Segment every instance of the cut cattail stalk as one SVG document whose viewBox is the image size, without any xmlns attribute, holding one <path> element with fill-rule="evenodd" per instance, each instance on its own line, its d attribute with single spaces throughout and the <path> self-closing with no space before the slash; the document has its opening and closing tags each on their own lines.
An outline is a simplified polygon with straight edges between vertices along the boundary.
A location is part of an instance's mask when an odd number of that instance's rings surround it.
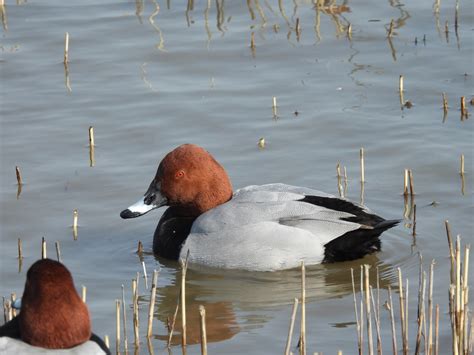
<svg viewBox="0 0 474 355">
<path fill-rule="evenodd" d="M 148 323 L 147 336 L 149 339 L 152 335 L 153 318 L 156 294 L 157 287 L 158 271 L 154 270 L 153 274 L 151 292 L 148 317 Z"/>
<path fill-rule="evenodd" d="M 89 148 L 89 155 L 90 163 L 90 167 L 94 167 L 95 165 L 95 147 L 92 145 L 90 145 Z"/>
<path fill-rule="evenodd" d="M 82 285 L 82 300 L 85 304 L 86 302 L 86 298 L 87 290 L 86 286 Z"/>
<path fill-rule="evenodd" d="M 121 327 L 120 320 L 120 304 L 121 304 L 120 300 L 117 299 L 116 302 L 116 350 L 117 354 L 120 353 L 121 333 L 121 332 L 120 325 Z"/>
<path fill-rule="evenodd" d="M 436 304 L 435 324 L 435 336 L 434 355 L 438 355 L 439 353 L 439 304 Z"/>
<path fill-rule="evenodd" d="M 187 343 L 186 332 L 186 304 L 185 299 L 186 295 L 185 290 L 186 279 L 187 265 L 187 259 L 186 262 L 181 259 L 180 262 L 182 272 L 181 273 L 181 305 L 182 327 L 182 344 L 183 348 L 185 348 Z"/>
<path fill-rule="evenodd" d="M 205 321 L 206 314 L 205 309 L 203 305 L 199 306 L 200 321 L 200 325 L 201 345 L 201 354 L 203 355 L 207 355 L 207 342 L 206 323 L 206 319 Z"/>
<path fill-rule="evenodd" d="M 409 176 L 408 169 L 405 169 L 404 172 L 404 187 L 403 191 L 404 190 L 403 194 L 406 196 L 408 195 L 408 184 Z"/>
<path fill-rule="evenodd" d="M 445 93 L 442 93 L 443 101 L 443 110 L 446 115 L 448 111 L 448 102 L 447 97 Z"/>
<path fill-rule="evenodd" d="M 298 17 L 296 20 L 295 32 L 296 32 L 297 41 L 299 41 L 301 33 L 300 23 L 300 19 Z"/>
<path fill-rule="evenodd" d="M 392 18 L 391 20 L 388 31 L 387 37 L 390 38 L 393 36 L 394 25 L 394 21 Z"/>
<path fill-rule="evenodd" d="M 95 146 L 94 131 L 94 130 L 93 126 L 90 126 L 89 129 L 89 145 L 91 146 Z"/>
<path fill-rule="evenodd" d="M 465 163 L 464 154 L 461 154 L 460 163 L 460 174 L 463 175 L 464 175 L 465 171 Z"/>
<path fill-rule="evenodd" d="M 18 238 L 18 259 L 21 260 L 23 259 L 22 244 L 21 238 Z"/>
<path fill-rule="evenodd" d="M 78 211 L 79 210 L 75 209 L 73 211 L 73 228 L 76 229 L 77 229 L 78 225 Z"/>
<path fill-rule="evenodd" d="M 295 298 L 292 310 L 291 318 L 290 319 L 290 323 L 285 351 L 285 355 L 289 355 L 290 353 L 291 342 L 293 333 L 295 320 L 298 306 L 298 300 L 299 299 Z"/>
<path fill-rule="evenodd" d="M 67 32 L 65 33 L 64 48 L 64 64 L 70 63 L 69 62 L 69 33 Z"/>
<path fill-rule="evenodd" d="M 127 327 L 126 307 L 125 301 L 125 297 L 124 286 L 123 284 L 121 285 L 122 289 L 122 307 L 123 319 L 123 323 L 124 343 L 124 348 L 126 354 L 128 351 L 128 346 Z"/>
<path fill-rule="evenodd" d="M 392 334 L 392 346 L 393 354 L 398 354 L 397 345 L 397 338 L 396 331 L 394 314 L 393 307 L 393 303 L 391 291 L 391 287 L 389 284 L 388 289 L 388 296 L 389 298 L 388 309 L 390 313 L 391 328 Z"/>
<path fill-rule="evenodd" d="M 104 337 L 104 342 L 108 349 L 109 348 L 110 350 L 110 342 L 109 337 L 110 336 L 106 335 Z"/>
<path fill-rule="evenodd" d="M 404 79 L 403 75 L 400 75 L 399 78 L 399 91 L 401 94 L 404 90 Z"/>
<path fill-rule="evenodd" d="M 142 261 L 142 266 L 144 274 L 145 286 L 146 289 L 148 289 L 148 279 L 147 275 L 146 266 L 144 261 Z"/>
<path fill-rule="evenodd" d="M 56 251 L 57 257 L 57 261 L 61 263 L 62 262 L 61 258 L 61 254 L 59 241 L 56 241 L 55 244 Z"/>
<path fill-rule="evenodd" d="M 16 177 L 18 186 L 24 185 L 23 184 L 20 168 L 17 165 L 15 168 L 16 173 Z"/>
<path fill-rule="evenodd" d="M 374 309 L 374 317 L 376 325 L 377 346 L 377 354 L 382 354 L 382 345 L 381 334 L 380 321 L 379 314 L 378 314 L 373 293 L 373 289 L 371 285 L 370 288 L 370 295 L 373 311 Z"/>
<path fill-rule="evenodd" d="M 413 220 L 412 231 L 412 235 L 415 240 L 416 236 L 416 204 L 414 204 L 413 207 Z"/>
<path fill-rule="evenodd" d="M 132 288 L 133 310 L 133 320 L 135 347 L 139 347 L 139 328 L 138 307 L 138 293 L 137 280 L 133 278 L 132 283 Z"/>
<path fill-rule="evenodd" d="M 347 33 L 346 31 L 348 39 L 351 40 L 352 38 L 352 24 L 349 24 L 347 28 Z"/>
<path fill-rule="evenodd" d="M 136 253 L 140 255 L 143 253 L 144 249 L 143 245 L 141 241 L 138 241 L 138 244 Z"/>
<path fill-rule="evenodd" d="M 460 99 L 460 106 L 461 116 L 461 120 L 463 120 L 468 117 L 465 101 L 465 97 L 463 95 Z"/>
<path fill-rule="evenodd" d="M 356 328 L 357 332 L 358 346 L 359 354 L 362 354 L 362 344 L 360 336 L 360 323 L 358 313 L 357 303 L 355 287 L 354 275 L 354 271 L 352 267 L 351 269 L 351 276 L 353 293 L 354 309 L 355 316 L 356 320 Z"/>
<path fill-rule="evenodd" d="M 255 43 L 255 35 L 253 31 L 251 34 L 250 48 L 253 50 L 256 48 Z"/>
<path fill-rule="evenodd" d="M 272 106 L 273 116 L 276 117 L 277 115 L 277 102 L 276 97 L 273 97 L 272 100 Z"/>
<path fill-rule="evenodd" d="M 361 182 L 364 183 L 365 181 L 365 173 L 364 156 L 364 148 L 360 148 L 360 160 L 361 178 Z"/>
<path fill-rule="evenodd" d="M 47 257 L 47 253 L 46 242 L 44 237 L 42 237 L 42 253 L 41 255 L 42 259 L 46 259 Z"/>
<path fill-rule="evenodd" d="M 404 355 L 406 355 L 407 354 L 408 344 L 405 343 L 406 339 L 405 330 L 406 332 L 405 323 L 405 306 L 404 297 L 403 282 L 401 270 L 402 269 L 398 268 L 399 292 L 400 314 L 401 333 L 403 346 L 403 351 Z"/>
<path fill-rule="evenodd" d="M 265 148 L 265 138 L 263 137 L 261 137 L 258 142 L 258 147 L 262 149 Z"/>
<path fill-rule="evenodd" d="M 301 322 L 300 345 L 300 354 L 302 355 L 306 355 L 306 311 L 305 306 L 306 300 L 306 296 L 305 283 L 306 285 L 305 276 L 305 266 L 303 261 L 301 264 Z"/>
<path fill-rule="evenodd" d="M 365 264 L 364 267 L 364 278 L 365 300 L 366 318 L 367 322 L 368 350 L 369 355 L 373 355 L 373 344 L 372 327 L 371 318 L 372 320 L 371 311 L 371 303 L 370 299 L 371 293 L 370 294 L 369 271 L 369 265 Z"/>
<path fill-rule="evenodd" d="M 414 182 L 412 170 L 411 169 L 408 171 L 409 175 L 410 191 L 410 195 L 413 196 L 415 195 L 414 186 Z"/>
</svg>

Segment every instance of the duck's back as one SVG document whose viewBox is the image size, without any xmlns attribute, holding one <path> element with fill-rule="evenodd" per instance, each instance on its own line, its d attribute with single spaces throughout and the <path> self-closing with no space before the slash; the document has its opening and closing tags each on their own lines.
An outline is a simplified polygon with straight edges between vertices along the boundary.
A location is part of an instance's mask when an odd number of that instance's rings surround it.
<svg viewBox="0 0 474 355">
<path fill-rule="evenodd" d="M 347 220 L 355 216 L 350 213 L 305 201 L 308 195 L 324 199 L 333 199 L 333 196 L 315 190 L 282 184 L 270 184 L 259 186 L 251 186 L 238 190 L 230 201 L 203 214 L 194 222 L 190 233 L 181 251 L 182 257 L 189 251 L 190 262 L 209 266 L 255 270 L 273 270 L 297 267 L 303 259 L 307 264 L 317 264 L 323 261 L 325 254 L 324 245 L 349 232 L 360 228 L 361 224 Z"/>
</svg>

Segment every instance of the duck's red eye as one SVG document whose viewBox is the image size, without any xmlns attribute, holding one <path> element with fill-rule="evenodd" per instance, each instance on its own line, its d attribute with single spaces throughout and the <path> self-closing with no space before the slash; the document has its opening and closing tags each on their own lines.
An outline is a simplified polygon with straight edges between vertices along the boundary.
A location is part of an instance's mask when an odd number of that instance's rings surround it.
<svg viewBox="0 0 474 355">
<path fill-rule="evenodd" d="M 177 172 L 176 171 L 175 178 L 179 178 L 183 177 L 185 173 L 183 173 L 185 172 L 181 170 Z"/>
</svg>

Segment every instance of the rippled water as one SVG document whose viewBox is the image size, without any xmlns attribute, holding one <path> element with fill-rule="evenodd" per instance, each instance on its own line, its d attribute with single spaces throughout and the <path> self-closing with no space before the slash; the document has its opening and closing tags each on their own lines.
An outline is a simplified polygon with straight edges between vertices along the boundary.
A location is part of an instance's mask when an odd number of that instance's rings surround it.
<svg viewBox="0 0 474 355">
<path fill-rule="evenodd" d="M 436 258 L 434 300 L 441 305 L 440 341 L 444 353 L 449 347 L 450 330 L 447 316 L 448 258 L 444 221 L 449 218 L 454 234 L 461 234 L 466 242 L 473 241 L 473 139 L 472 118 L 460 120 L 459 97 L 473 98 L 473 2 L 460 0 L 455 30 L 455 3 L 443 2 L 437 14 L 431 2 L 358 1 L 318 7 L 309 1 L 279 2 L 269 0 L 200 2 L 145 2 L 81 1 L 7 1 L 3 14 L 0 58 L 1 236 L 1 295 L 22 294 L 26 270 L 40 255 L 41 237 L 48 241 L 48 256 L 55 257 L 54 242 L 59 240 L 63 260 L 74 274 L 77 287 L 84 284 L 96 334 L 114 336 L 115 328 L 115 299 L 120 298 L 123 283 L 129 303 L 131 279 L 142 273 L 141 258 L 135 253 L 138 240 L 144 242 L 146 270 L 160 269 L 154 343 L 156 351 L 165 347 L 166 319 L 174 312 L 177 294 L 176 277 L 180 275 L 177 263 L 155 259 L 151 252 L 153 232 L 162 210 L 132 221 L 121 220 L 118 213 L 144 193 L 162 156 L 179 144 L 190 142 L 205 146 L 226 168 L 236 189 L 251 184 L 278 182 L 306 186 L 337 194 L 336 163 L 346 167 L 348 176 L 347 196 L 370 207 L 385 218 L 405 218 L 401 225 L 383 234 L 383 252 L 356 261 L 308 268 L 307 343 L 311 351 L 355 353 L 357 348 L 350 269 L 366 263 L 380 268 L 382 302 L 388 286 L 397 286 L 396 267 L 400 267 L 409 281 L 413 299 L 410 307 L 411 327 L 415 330 L 416 288 L 418 281 L 418 252 L 422 252 L 426 265 Z M 198 342 L 198 304 L 207 308 L 209 347 L 211 353 L 281 353 L 284 348 L 293 298 L 299 297 L 300 273 L 296 270 L 272 273 L 256 273 L 215 270 L 189 270 L 188 275 L 188 342 Z M 405 168 L 413 169 L 417 210 L 416 241 L 412 236 L 412 215 L 405 208 L 402 193 Z M 141 334 L 145 334 L 148 293 L 141 278 Z M 359 148 L 365 147 L 366 185 L 360 195 Z M 391 350 L 388 314 L 382 311 L 384 349 Z M 63 64 L 64 32 L 70 32 L 69 64 L 66 71 Z M 92 165 L 88 144 L 88 126 L 94 126 L 96 146 Z M 411 101 L 413 108 L 401 107 L 398 88 L 400 74 L 404 76 L 404 101 Z M 79 210 L 79 234 L 74 241 L 71 227 L 73 209 Z M 19 166 L 25 182 L 18 197 L 14 166 Z M 22 238 L 24 259 L 19 272 L 16 239 Z M 449 113 L 443 118 L 442 93 L 449 99 Z M 461 153 L 465 156 L 464 182 L 459 175 Z M 394 26 L 392 38 L 386 39 L 392 18 Z M 267 145 L 261 150 L 256 143 L 263 137 Z M 272 111 L 272 97 L 277 97 L 277 112 Z M 198 344 L 187 349 L 192 353 L 200 352 Z"/>
</svg>

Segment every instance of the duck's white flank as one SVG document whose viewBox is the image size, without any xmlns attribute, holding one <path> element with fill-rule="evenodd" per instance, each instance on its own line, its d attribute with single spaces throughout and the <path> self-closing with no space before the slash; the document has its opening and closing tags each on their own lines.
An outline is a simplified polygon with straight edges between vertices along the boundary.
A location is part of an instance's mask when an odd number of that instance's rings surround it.
<svg viewBox="0 0 474 355">
<path fill-rule="evenodd" d="M 179 255 L 185 257 L 189 249 L 189 261 L 192 263 L 216 267 L 262 271 L 271 271 L 298 267 L 303 260 L 308 265 L 321 263 L 324 257 L 324 245 L 334 239 L 348 232 L 361 228 L 360 224 L 339 220 L 354 215 L 299 201 L 307 195 L 330 197 L 334 196 L 315 190 L 282 184 L 270 184 L 259 186 L 249 186 L 235 192 L 233 199 L 204 213 L 196 219 Z"/>
</svg>

